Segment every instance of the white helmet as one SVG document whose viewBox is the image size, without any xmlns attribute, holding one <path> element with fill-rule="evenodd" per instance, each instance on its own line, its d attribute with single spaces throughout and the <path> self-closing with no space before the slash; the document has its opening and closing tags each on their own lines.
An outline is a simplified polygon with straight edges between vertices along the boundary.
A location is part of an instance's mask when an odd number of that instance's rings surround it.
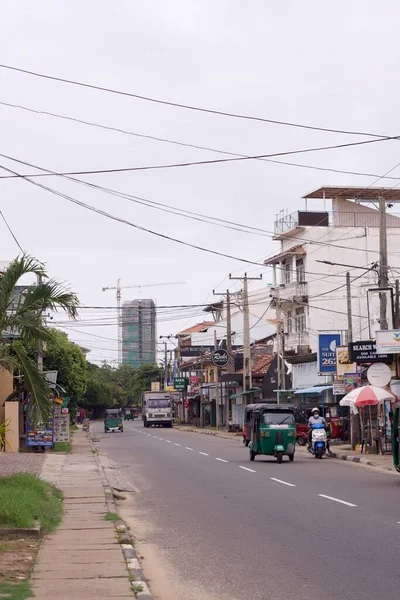
<svg viewBox="0 0 400 600">
<path fill-rule="evenodd" d="M 311 413 L 313 416 L 316 411 L 319 415 L 320 412 L 318 407 L 314 407 L 311 411 Z"/>
</svg>

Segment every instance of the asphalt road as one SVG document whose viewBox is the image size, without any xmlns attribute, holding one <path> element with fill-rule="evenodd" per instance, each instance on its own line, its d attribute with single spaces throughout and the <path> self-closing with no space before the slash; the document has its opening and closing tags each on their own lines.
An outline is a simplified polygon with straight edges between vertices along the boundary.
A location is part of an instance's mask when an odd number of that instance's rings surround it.
<svg viewBox="0 0 400 600">
<path fill-rule="evenodd" d="M 100 424 L 94 424 L 99 451 L 113 461 L 121 477 L 133 486 L 132 522 L 140 525 L 140 537 L 146 575 L 157 590 L 159 599 L 232 600 L 311 600 L 355 600 L 398 599 L 400 589 L 400 475 L 331 459 L 319 461 L 299 451 L 293 463 L 286 461 L 280 465 L 273 458 L 261 457 L 250 463 L 247 449 L 237 441 L 161 428 L 144 429 L 140 421 L 126 424 L 124 434 L 102 434 Z M 165 571 L 167 585 L 161 586 L 156 569 Z M 146 544 L 157 551 L 157 559 L 145 554 Z M 173 578 L 174 594 L 169 592 Z"/>
</svg>

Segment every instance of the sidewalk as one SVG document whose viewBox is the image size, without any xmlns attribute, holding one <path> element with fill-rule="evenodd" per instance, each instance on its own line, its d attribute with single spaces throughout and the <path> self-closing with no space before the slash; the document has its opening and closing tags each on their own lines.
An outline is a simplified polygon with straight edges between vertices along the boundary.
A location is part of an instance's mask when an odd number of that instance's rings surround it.
<svg viewBox="0 0 400 600">
<path fill-rule="evenodd" d="M 122 546 L 118 543 L 114 523 L 103 519 L 109 510 L 107 503 L 97 456 L 92 451 L 88 436 L 81 431 L 74 432 L 74 441 L 72 451 L 69 455 L 47 455 L 42 472 L 42 477 L 58 486 L 64 493 L 65 515 L 62 523 L 58 530 L 44 539 L 37 558 L 31 581 L 35 597 L 41 600 L 70 600 L 75 597 L 81 600 L 107 600 L 117 598 L 134 598 L 127 567 L 122 550 Z"/>
<path fill-rule="evenodd" d="M 333 443 L 331 445 L 332 452 L 329 458 L 345 460 L 362 464 L 369 466 L 383 468 L 391 471 L 395 471 L 391 454 L 380 455 L 372 454 L 362 454 L 359 452 L 348 450 L 348 444 L 337 445 Z M 231 433 L 213 428 L 203 428 L 186 425 L 174 425 L 175 429 L 186 432 L 200 434 L 216 436 L 221 438 L 242 441 L 241 433 Z M 307 452 L 307 448 L 296 445 L 296 452 Z"/>
</svg>

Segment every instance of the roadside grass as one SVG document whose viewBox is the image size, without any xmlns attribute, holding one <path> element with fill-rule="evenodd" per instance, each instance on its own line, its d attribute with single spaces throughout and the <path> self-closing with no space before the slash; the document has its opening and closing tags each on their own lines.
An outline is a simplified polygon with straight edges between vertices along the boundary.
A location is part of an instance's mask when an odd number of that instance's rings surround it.
<svg viewBox="0 0 400 600">
<path fill-rule="evenodd" d="M 107 521 L 116 521 L 120 520 L 120 516 L 118 514 L 110 512 L 109 512 L 104 515 L 104 520 Z"/>
<path fill-rule="evenodd" d="M 0 544 L 0 552 L 4 552 L 8 549 L 7 548 L 5 544 Z"/>
<path fill-rule="evenodd" d="M 41 480 L 37 477 L 28 473 L 21 473 L 6 477 L 0 477 L 0 526 L 26 528 L 31 527 L 38 521 L 46 533 L 54 531 L 61 521 L 63 513 L 63 494 L 56 487 Z"/>
<path fill-rule="evenodd" d="M 26 600 L 34 597 L 30 584 L 26 581 L 15 583 L 8 583 L 6 582 L 0 583 L 0 598 L 6 598 L 9 600 Z"/>
<path fill-rule="evenodd" d="M 72 446 L 71 442 L 56 442 L 52 450 L 54 452 L 61 452 L 69 454 L 72 450 Z"/>
</svg>

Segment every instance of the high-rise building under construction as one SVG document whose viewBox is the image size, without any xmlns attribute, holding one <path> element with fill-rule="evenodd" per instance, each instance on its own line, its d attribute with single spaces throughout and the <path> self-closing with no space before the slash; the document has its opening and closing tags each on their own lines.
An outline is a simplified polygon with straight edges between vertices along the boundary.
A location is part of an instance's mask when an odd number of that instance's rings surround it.
<svg viewBox="0 0 400 600">
<path fill-rule="evenodd" d="M 156 310 L 154 301 L 150 299 L 136 299 L 136 300 L 124 302 L 122 306 L 121 318 L 122 330 L 122 363 L 138 367 L 144 364 L 156 364 Z"/>
</svg>

